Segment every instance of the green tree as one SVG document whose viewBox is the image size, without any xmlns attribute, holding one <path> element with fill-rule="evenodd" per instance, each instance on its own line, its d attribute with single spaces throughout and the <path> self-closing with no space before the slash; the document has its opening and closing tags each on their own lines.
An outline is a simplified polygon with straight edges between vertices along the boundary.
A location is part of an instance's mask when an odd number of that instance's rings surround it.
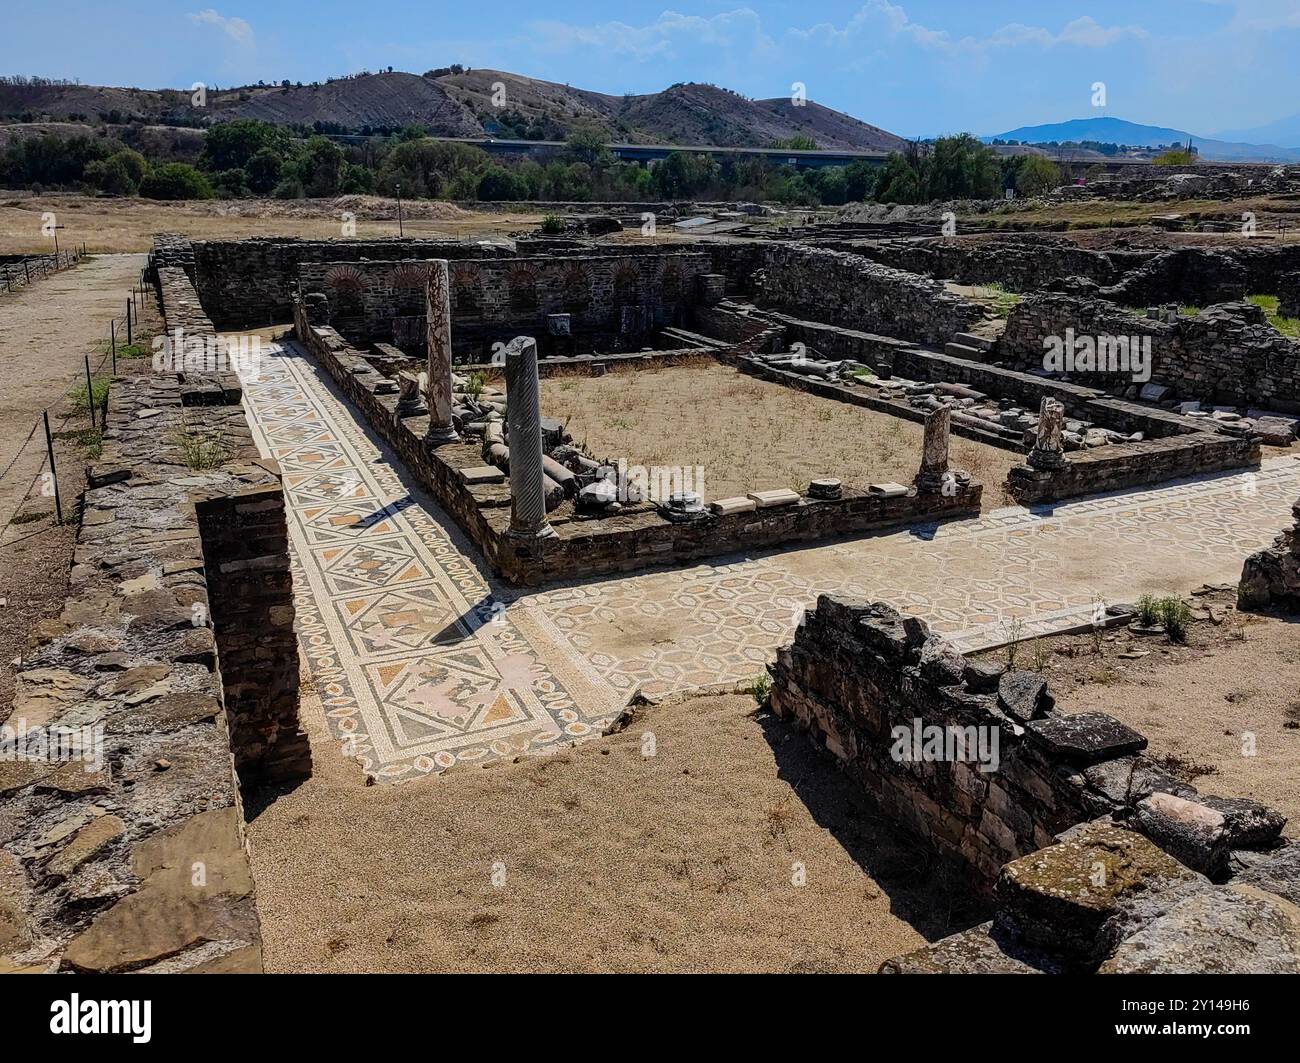
<svg viewBox="0 0 1300 1063">
<path fill-rule="evenodd" d="M 1153 159 L 1154 165 L 1168 167 L 1181 167 L 1194 165 L 1198 161 L 1197 156 L 1192 152 L 1182 148 L 1165 151 Z"/>
<path fill-rule="evenodd" d="M 911 163 L 900 153 L 894 152 L 888 156 L 877 181 L 876 197 L 880 202 L 913 204 L 921 202 L 923 196 L 921 179 Z"/>
<path fill-rule="evenodd" d="M 699 194 L 710 188 L 720 175 L 719 165 L 711 156 L 699 154 L 694 155 L 681 151 L 673 151 L 655 165 L 653 172 L 655 190 L 665 198 L 681 198 Z"/>
<path fill-rule="evenodd" d="M 223 171 L 211 177 L 211 181 L 215 192 L 218 197 L 223 199 L 246 198 L 252 194 L 248 182 L 248 176 L 245 170 L 235 168 Z"/>
<path fill-rule="evenodd" d="M 215 125 L 207 131 L 201 161 L 205 168 L 213 172 L 245 167 L 252 157 L 262 151 L 270 150 L 283 159 L 289 152 L 290 142 L 288 133 L 279 127 L 254 119 L 236 119 Z"/>
<path fill-rule="evenodd" d="M 270 192 L 280 181 L 284 164 L 283 158 L 275 149 L 267 147 L 261 149 L 249 158 L 244 168 L 248 176 L 249 187 L 255 194 L 264 195 Z"/>
<path fill-rule="evenodd" d="M 140 194 L 145 197 L 160 200 L 210 199 L 214 197 L 214 191 L 206 176 L 194 167 L 187 164 L 169 163 L 155 168 L 145 177 L 140 186 Z"/>
<path fill-rule="evenodd" d="M 1018 194 L 1026 196 L 1035 196 L 1042 195 L 1060 186 L 1062 179 L 1060 168 L 1048 158 L 1038 155 L 1019 156 L 1014 175 L 1015 187 Z"/>
<path fill-rule="evenodd" d="M 574 129 L 569 135 L 566 145 L 566 154 L 570 160 L 584 164 L 595 169 L 604 169 L 612 163 L 613 157 L 605 141 L 604 135 L 595 127 L 583 126 Z"/>
<path fill-rule="evenodd" d="M 488 168 L 479 179 L 476 191 L 478 199 L 490 201 L 513 201 L 526 199 L 528 195 L 528 185 L 523 177 L 501 166 L 495 165 Z"/>
<path fill-rule="evenodd" d="M 931 201 L 961 198 L 989 199 L 998 195 L 1000 187 L 1000 169 L 996 153 L 969 133 L 940 138 L 934 144 L 928 160 L 928 170 L 925 188 Z"/>
<path fill-rule="evenodd" d="M 101 191 L 116 195 L 133 195 L 138 189 L 139 182 L 133 178 L 126 164 L 116 156 L 89 163 L 84 170 L 84 180 Z"/>
</svg>

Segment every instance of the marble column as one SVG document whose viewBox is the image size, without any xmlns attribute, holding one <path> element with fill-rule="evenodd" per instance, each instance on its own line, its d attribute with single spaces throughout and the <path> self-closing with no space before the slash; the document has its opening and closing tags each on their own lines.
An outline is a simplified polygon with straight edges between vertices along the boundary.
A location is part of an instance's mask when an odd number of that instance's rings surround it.
<svg viewBox="0 0 1300 1063">
<path fill-rule="evenodd" d="M 425 441 L 430 447 L 459 439 L 452 420 L 452 364 L 451 319 L 448 264 L 446 260 L 430 261 L 426 295 L 427 321 L 427 365 L 425 395 L 430 421 Z"/>
<path fill-rule="evenodd" d="M 931 413 L 924 422 L 924 431 L 922 461 L 916 480 L 918 492 L 937 492 L 942 490 L 944 481 L 949 471 L 949 451 L 951 412 L 949 407 L 942 406 Z"/>
<path fill-rule="evenodd" d="M 1062 440 L 1065 410 L 1063 403 L 1049 397 L 1044 397 L 1041 403 L 1035 443 L 1026 460 L 1031 467 L 1042 470 L 1050 470 L 1059 468 L 1066 463 Z"/>
<path fill-rule="evenodd" d="M 536 538 L 555 534 L 546 519 L 537 344 L 531 337 L 516 337 L 505 348 L 505 368 L 511 509 L 510 536 L 523 538 Z"/>
</svg>

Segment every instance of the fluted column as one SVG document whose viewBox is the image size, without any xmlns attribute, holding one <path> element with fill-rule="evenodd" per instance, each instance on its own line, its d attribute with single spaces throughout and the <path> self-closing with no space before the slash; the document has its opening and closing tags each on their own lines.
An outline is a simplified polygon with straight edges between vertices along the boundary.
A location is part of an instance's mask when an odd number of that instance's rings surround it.
<svg viewBox="0 0 1300 1063">
<path fill-rule="evenodd" d="M 531 337 L 516 337 L 505 348 L 505 366 L 511 507 L 510 536 L 533 538 L 556 534 L 546 521 L 546 514 L 540 405 L 540 393 L 536 342 Z"/>
<path fill-rule="evenodd" d="M 452 364 L 451 319 L 448 264 L 446 260 L 435 260 L 430 263 L 426 291 L 427 325 L 427 365 L 425 398 L 430 420 L 425 442 L 432 446 L 459 439 L 452 422 Z"/>
</svg>

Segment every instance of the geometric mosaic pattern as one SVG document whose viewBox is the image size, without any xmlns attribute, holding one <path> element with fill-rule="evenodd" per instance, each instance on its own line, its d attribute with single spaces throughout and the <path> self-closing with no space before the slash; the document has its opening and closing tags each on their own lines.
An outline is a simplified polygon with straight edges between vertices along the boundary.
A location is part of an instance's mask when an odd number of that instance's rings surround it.
<svg viewBox="0 0 1300 1063">
<path fill-rule="evenodd" d="M 636 688 L 655 694 L 733 684 L 757 677 L 821 592 L 884 600 L 924 618 L 968 650 L 1092 615 L 1098 604 L 1132 600 L 1143 592 L 1185 591 L 1204 582 L 1236 582 L 1245 555 L 1271 542 L 1300 492 L 1300 460 L 1271 458 L 1258 472 L 1199 478 L 1146 491 L 1121 493 L 1047 507 L 1000 509 L 974 520 L 911 527 L 905 531 L 522 592 L 499 586 L 454 523 L 396 467 L 390 452 L 361 429 L 331 383 L 294 345 L 282 345 L 263 358 L 262 379 L 245 382 L 245 401 L 260 443 L 282 466 L 290 516 L 298 613 L 304 649 L 334 733 L 381 780 L 441 770 L 454 764 L 536 752 L 597 734 Z"/>
<path fill-rule="evenodd" d="M 1133 600 L 1143 592 L 1185 592 L 1205 582 L 1236 582 L 1245 556 L 1265 545 L 1291 520 L 1290 508 L 1300 491 L 1300 461 L 1288 457 L 1268 461 L 1259 471 L 1172 484 L 1155 490 L 1096 497 L 1055 507 L 1009 507 L 968 520 L 781 552 L 723 565 L 707 565 L 546 591 L 530 598 L 527 607 L 550 633 L 574 647 L 616 689 L 661 693 L 716 684 L 733 684 L 758 675 L 821 592 L 887 602 L 920 616 L 967 651 L 1091 618 L 1098 605 Z"/>
<path fill-rule="evenodd" d="M 271 346 L 257 378 L 245 380 L 245 403 L 262 451 L 281 463 L 290 527 L 297 612 L 303 650 L 330 724 L 344 751 L 382 781 L 443 770 L 456 764 L 529 754 L 599 734 L 623 700 L 564 645 L 557 645 L 510 607 L 511 599 L 480 569 L 459 530 L 423 493 L 404 484 L 390 454 L 383 452 L 347 417 L 347 408 L 294 347 Z"/>
</svg>

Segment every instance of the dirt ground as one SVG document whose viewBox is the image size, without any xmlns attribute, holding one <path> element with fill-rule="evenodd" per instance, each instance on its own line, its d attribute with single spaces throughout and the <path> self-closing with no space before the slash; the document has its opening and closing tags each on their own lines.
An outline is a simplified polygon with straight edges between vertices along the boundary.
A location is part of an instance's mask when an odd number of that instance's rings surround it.
<svg viewBox="0 0 1300 1063">
<path fill-rule="evenodd" d="M 368 196 L 346 196 L 331 200 L 278 201 L 262 200 L 163 202 L 133 198 L 103 198 L 76 196 L 10 197 L 0 196 L 0 253 L 47 252 L 50 242 L 41 235 L 41 214 L 52 210 L 66 230 L 60 234 L 61 247 L 85 244 L 90 252 L 148 252 L 156 232 L 179 232 L 196 239 L 240 239 L 258 236 L 294 236 L 308 238 L 340 238 L 343 211 L 355 214 L 356 236 L 361 239 L 399 235 L 396 201 Z M 540 213 L 474 213 L 444 202 L 404 201 L 402 231 L 407 237 L 500 238 L 512 231 L 534 228 L 541 220 Z"/>
<path fill-rule="evenodd" d="M 1236 612 L 1232 591 L 1216 591 L 1190 599 L 1197 616 L 1208 612 L 1219 619 L 1194 619 L 1182 645 L 1162 635 L 1137 635 L 1122 627 L 1101 634 L 1046 638 L 1021 644 L 1016 651 L 1017 666 L 1043 671 L 1062 712 L 1103 711 L 1148 737 L 1148 754 L 1159 758 L 1167 769 L 1205 792 L 1221 796 L 1254 798 L 1281 810 L 1290 819 L 1285 834 L 1300 838 L 1300 658 L 1300 635 L 1296 621 Z M 1005 660 L 1006 648 L 991 652 Z"/>
<path fill-rule="evenodd" d="M 261 809 L 250 807 L 249 835 L 269 971 L 874 971 L 883 960 L 979 918 L 955 906 L 917 847 L 893 835 L 868 814 L 854 785 L 806 737 L 761 711 L 747 694 L 697 698 L 645 708 L 626 731 L 551 756 L 467 769 L 416 782 L 365 787 L 325 732 L 318 699 L 303 704 L 315 762 L 313 778 Z M 805 885 L 793 884 L 801 866 Z"/>
<path fill-rule="evenodd" d="M 73 381 L 84 378 L 84 356 L 92 355 L 92 369 L 102 356 L 102 346 L 108 340 L 110 319 L 124 316 L 129 291 L 146 261 L 141 255 L 112 255 L 87 258 L 75 267 L 38 281 L 15 292 L 0 295 L 0 355 L 4 362 L 5 382 L 0 391 L 0 470 L 9 469 L 0 476 L 0 520 L 6 520 L 45 459 L 43 431 L 39 426 L 27 442 L 44 408 L 51 407 L 52 428 L 58 431 L 66 392 Z"/>
<path fill-rule="evenodd" d="M 68 388 L 84 379 L 84 356 L 89 353 L 97 364 L 110 317 L 125 313 L 125 299 L 143 261 L 142 256 L 101 256 L 84 260 L 76 267 L 0 297 L 0 351 L 6 375 L 0 403 L 0 711 L 7 712 L 12 699 L 15 664 L 37 622 L 60 612 L 65 598 L 79 516 L 79 501 L 85 485 L 85 466 L 97 456 L 99 444 L 87 414 L 76 412 L 67 399 Z M 45 467 L 46 447 L 39 414 L 48 406 L 53 434 L 64 523 L 57 523 L 54 499 L 43 492 L 39 476 Z"/>
<path fill-rule="evenodd" d="M 811 479 L 830 476 L 854 486 L 886 481 L 909 483 L 919 467 L 923 430 L 918 424 L 746 376 L 727 366 L 707 361 L 692 365 L 619 370 L 601 377 L 574 376 L 545 378 L 541 384 L 543 413 L 567 422 L 572 437 L 601 459 L 625 458 L 629 465 L 703 467 L 705 498 L 719 499 L 762 489 L 787 488 L 805 492 Z M 950 461 L 984 484 L 984 509 L 1013 504 L 1001 491 L 1008 470 L 1022 459 L 1017 454 L 953 436 Z"/>
</svg>

